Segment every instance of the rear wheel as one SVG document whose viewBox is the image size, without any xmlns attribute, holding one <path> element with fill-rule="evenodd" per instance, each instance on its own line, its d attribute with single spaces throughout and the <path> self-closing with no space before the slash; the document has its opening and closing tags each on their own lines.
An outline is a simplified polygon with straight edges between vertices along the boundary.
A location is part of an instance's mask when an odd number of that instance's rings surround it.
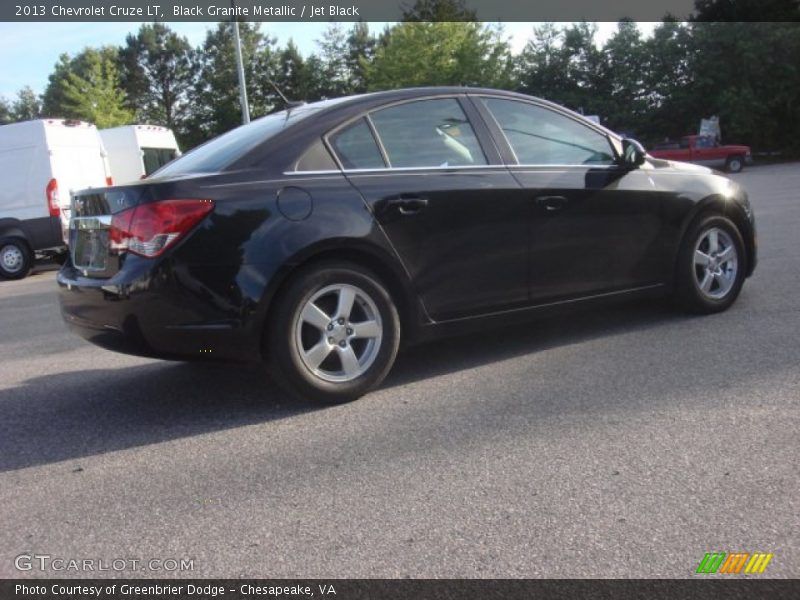
<svg viewBox="0 0 800 600">
<path fill-rule="evenodd" d="M 21 279 L 28 275 L 33 265 L 33 255 L 27 243 L 22 238 L 0 238 L 0 276 L 9 279 Z"/>
<path fill-rule="evenodd" d="M 677 275 L 677 298 L 682 307 L 690 312 L 703 313 L 719 312 L 727 309 L 737 299 L 743 284 L 747 267 L 746 263 L 747 259 L 741 235 L 735 225 L 725 217 L 712 215 L 700 219 L 691 226 L 685 237 L 680 251 Z"/>
<path fill-rule="evenodd" d="M 296 396 L 326 403 L 340 403 L 355 399 L 379 385 L 390 370 L 396 356 L 400 338 L 400 323 L 397 310 L 386 288 L 374 274 L 358 265 L 341 262 L 317 264 L 298 273 L 278 299 L 273 317 L 268 325 L 267 348 L 269 370 L 276 382 Z"/>
<path fill-rule="evenodd" d="M 732 156 L 727 159 L 726 164 L 726 171 L 733 173 L 737 173 L 742 170 L 744 165 L 744 161 L 743 157 L 739 156 Z"/>
</svg>

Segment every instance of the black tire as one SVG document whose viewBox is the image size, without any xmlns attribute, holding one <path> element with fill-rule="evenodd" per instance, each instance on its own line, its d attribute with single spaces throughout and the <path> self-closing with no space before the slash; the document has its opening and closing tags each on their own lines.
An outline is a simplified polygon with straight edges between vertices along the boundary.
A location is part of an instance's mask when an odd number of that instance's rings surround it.
<svg viewBox="0 0 800 600">
<path fill-rule="evenodd" d="M 27 243 L 24 239 L 15 237 L 0 238 L 0 277 L 8 279 L 21 279 L 25 277 L 30 273 L 34 260 L 34 256 Z"/>
<path fill-rule="evenodd" d="M 736 155 L 729 157 L 726 161 L 726 168 L 727 172 L 733 173 L 737 173 L 742 171 L 745 161 L 743 156 Z"/>
<path fill-rule="evenodd" d="M 380 279 L 367 269 L 353 263 L 336 261 L 314 264 L 297 273 L 280 293 L 267 325 L 266 352 L 268 371 L 277 384 L 296 397 L 331 404 L 348 402 L 365 394 L 379 385 L 391 369 L 398 351 L 400 339 L 400 319 L 392 298 Z M 343 325 L 336 320 L 337 310 L 333 305 L 333 298 L 341 302 L 337 289 L 358 290 L 352 311 Z M 380 332 L 380 341 L 375 337 L 365 341 L 347 337 L 352 333 L 351 322 L 354 328 L 370 319 L 366 312 L 375 313 L 370 320 Z M 326 301 L 328 308 L 322 312 L 330 321 L 326 327 L 312 326 L 300 316 L 311 302 L 316 307 L 324 306 Z M 358 367 L 364 371 L 348 380 L 332 381 L 325 377 L 350 377 L 341 356 L 352 349 L 358 360 Z M 316 374 L 307 363 L 309 350 L 325 343 L 321 352 L 329 352 L 319 366 Z M 361 312 L 362 318 L 354 317 L 353 311 Z M 344 337 L 338 341 L 328 335 Z M 337 366 L 341 373 L 335 376 Z"/>
<path fill-rule="evenodd" d="M 739 295 L 747 272 L 747 257 L 743 240 L 739 231 L 733 222 L 723 216 L 711 214 L 700 217 L 690 226 L 684 237 L 679 251 L 676 278 L 675 298 L 682 309 L 691 313 L 704 314 L 720 312 L 729 308 Z M 696 263 L 696 248 L 704 255 L 708 252 L 708 235 L 716 230 L 720 248 L 724 244 L 732 247 L 736 254 L 735 274 L 731 275 L 730 263 L 712 264 L 707 267 L 717 269 L 720 275 L 711 277 L 711 287 L 705 292 L 702 287 L 710 273 L 706 266 Z M 730 276 L 725 278 L 725 270 Z"/>
</svg>

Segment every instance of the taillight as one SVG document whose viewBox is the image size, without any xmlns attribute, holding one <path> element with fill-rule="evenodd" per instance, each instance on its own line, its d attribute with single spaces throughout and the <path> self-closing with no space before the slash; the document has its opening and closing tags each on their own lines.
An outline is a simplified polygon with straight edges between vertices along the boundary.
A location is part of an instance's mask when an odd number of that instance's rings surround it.
<svg viewBox="0 0 800 600">
<path fill-rule="evenodd" d="M 114 185 L 113 183 L 113 179 L 111 176 L 107 176 L 106 179 L 106 184 L 108 187 L 112 187 Z"/>
<path fill-rule="evenodd" d="M 193 200 L 166 200 L 137 206 L 113 215 L 110 230 L 110 239 L 111 249 L 118 252 L 127 251 L 148 258 L 159 256 L 169 247 L 179 240 L 213 210 L 215 204 L 210 200 Z"/>
<path fill-rule="evenodd" d="M 58 187 L 56 179 L 52 178 L 48 183 L 46 187 L 46 195 L 50 217 L 60 217 L 60 209 L 58 191 Z"/>
</svg>

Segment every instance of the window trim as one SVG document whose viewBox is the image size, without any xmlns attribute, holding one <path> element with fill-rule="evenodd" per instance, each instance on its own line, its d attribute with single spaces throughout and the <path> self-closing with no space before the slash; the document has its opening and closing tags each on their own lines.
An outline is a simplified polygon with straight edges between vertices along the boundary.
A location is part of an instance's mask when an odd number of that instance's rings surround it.
<svg viewBox="0 0 800 600">
<path fill-rule="evenodd" d="M 475 100 L 473 103 L 490 128 L 493 135 L 503 142 L 508 153 L 514 162 L 506 162 L 508 167 L 515 167 L 558 168 L 571 167 L 587 169 L 606 168 L 615 168 L 619 167 L 620 157 L 619 150 L 614 141 L 619 141 L 618 136 L 612 132 L 592 122 L 588 122 L 570 112 L 533 100 L 494 94 L 480 93 L 469 96 Z M 603 136 L 607 141 L 613 153 L 614 163 L 609 165 L 587 165 L 565 164 L 535 163 L 521 163 L 514 149 L 492 111 L 481 101 L 485 98 L 503 100 L 533 106 L 564 117 L 582 126 Z"/>
<path fill-rule="evenodd" d="M 386 169 L 393 169 L 390 158 L 383 143 L 382 139 L 377 130 L 371 117 L 371 111 L 365 114 L 364 118 L 369 128 L 376 143 L 379 151 L 383 159 Z"/>
<path fill-rule="evenodd" d="M 360 169 L 349 169 L 345 168 L 336 151 L 333 142 L 329 138 L 333 136 L 361 120 L 365 121 L 368 129 L 378 150 L 380 156 L 384 163 L 383 169 L 379 168 L 374 168 L 374 170 L 384 170 L 388 168 L 389 162 L 385 154 L 381 144 L 367 113 L 361 113 L 354 118 L 349 119 L 328 132 L 322 135 L 323 143 L 331 154 L 340 172 L 345 173 Z"/>
<path fill-rule="evenodd" d="M 470 112 L 464 104 L 464 100 L 469 98 L 466 94 L 456 94 L 448 93 L 400 100 L 374 107 L 347 120 L 325 133 L 322 138 L 342 173 L 350 173 L 397 172 L 409 171 L 413 172 L 429 170 L 442 171 L 461 171 L 466 169 L 506 167 L 506 164 L 492 164 L 492 154 L 487 151 L 486 142 L 479 133 Z M 476 165 L 405 167 L 393 167 L 384 146 L 381 138 L 374 126 L 370 115 L 375 112 L 397 106 L 418 102 L 442 99 L 452 99 L 457 102 L 473 132 L 487 164 Z M 362 118 L 366 120 L 386 165 L 384 168 L 358 169 L 348 169 L 344 167 L 330 140 L 338 131 L 347 127 Z"/>
</svg>

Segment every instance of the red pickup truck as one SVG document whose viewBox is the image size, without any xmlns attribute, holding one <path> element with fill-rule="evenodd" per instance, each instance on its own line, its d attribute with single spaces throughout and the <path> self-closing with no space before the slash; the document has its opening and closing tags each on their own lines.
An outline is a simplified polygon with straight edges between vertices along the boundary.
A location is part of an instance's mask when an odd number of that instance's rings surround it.
<svg viewBox="0 0 800 600">
<path fill-rule="evenodd" d="M 740 145 L 719 145 L 714 138 L 710 136 L 691 135 L 681 138 L 680 142 L 668 142 L 657 144 L 650 152 L 651 156 L 663 159 L 694 163 L 716 168 L 724 168 L 730 172 L 740 172 L 744 165 L 752 162 L 751 150 L 748 146 Z"/>
</svg>

